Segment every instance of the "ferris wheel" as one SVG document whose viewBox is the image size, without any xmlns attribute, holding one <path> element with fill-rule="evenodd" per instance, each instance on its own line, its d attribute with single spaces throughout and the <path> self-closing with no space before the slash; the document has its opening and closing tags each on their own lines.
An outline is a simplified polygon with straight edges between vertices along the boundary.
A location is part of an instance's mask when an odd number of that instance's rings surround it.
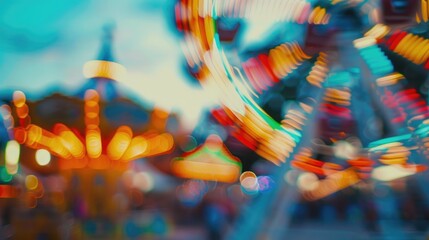
<svg viewBox="0 0 429 240">
<path fill-rule="evenodd" d="M 217 1 L 191 0 L 177 2 L 175 10 L 176 26 L 183 34 L 183 47 L 189 71 L 209 93 L 215 94 L 220 101 L 221 113 L 217 112 L 219 121 L 231 129 L 230 134 L 263 158 L 279 166 L 277 188 L 271 196 L 258 199 L 254 205 L 262 209 L 274 199 L 283 199 L 287 202 L 292 202 L 280 183 L 283 176 L 292 168 L 312 174 L 307 182 L 315 181 L 319 187 L 299 190 L 306 200 L 316 200 L 370 178 L 385 182 L 424 171 L 427 158 L 427 128 L 429 113 L 426 100 L 427 92 L 422 92 L 429 64 L 428 23 L 428 1 L 404 1 L 312 1 L 306 0 L 268 1 L 249 1 L 229 0 Z M 247 223 L 252 222 L 256 226 L 258 221 L 247 218 Z"/>
</svg>

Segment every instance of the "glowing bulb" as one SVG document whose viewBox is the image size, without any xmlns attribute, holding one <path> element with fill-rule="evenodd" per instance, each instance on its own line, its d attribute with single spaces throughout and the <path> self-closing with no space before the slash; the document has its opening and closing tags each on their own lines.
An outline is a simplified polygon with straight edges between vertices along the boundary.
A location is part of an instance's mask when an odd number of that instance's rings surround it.
<svg viewBox="0 0 429 240">
<path fill-rule="evenodd" d="M 54 127 L 54 133 L 58 135 L 60 140 L 62 144 L 73 156 L 74 157 L 79 159 L 85 156 L 85 148 L 83 144 L 79 138 L 66 126 L 62 124 L 56 124 Z"/>
<path fill-rule="evenodd" d="M 49 152 L 47 150 L 43 149 L 40 149 L 36 151 L 35 157 L 36 161 L 40 166 L 44 166 L 49 164 L 51 160 L 51 156 Z"/>
<path fill-rule="evenodd" d="M 98 91 L 92 90 L 94 89 L 90 89 L 85 92 L 85 96 L 84 97 L 86 102 L 91 101 L 98 102 L 99 100 L 99 96 L 97 92 Z"/>
<path fill-rule="evenodd" d="M 21 91 L 15 91 L 13 94 L 13 102 L 15 106 L 19 108 L 20 107 L 24 106 L 25 102 L 26 102 L 26 98 L 25 94 Z"/>
<path fill-rule="evenodd" d="M 148 149 L 148 142 L 146 138 L 142 136 L 138 136 L 133 138 L 132 138 L 131 142 L 128 147 L 127 149 L 121 158 L 121 160 L 126 161 L 130 161 L 143 156 L 145 155 Z"/>
<path fill-rule="evenodd" d="M 14 140 L 10 140 L 6 145 L 5 156 L 6 169 L 9 174 L 16 174 L 18 170 L 18 165 L 20 154 L 20 146 L 18 142 Z"/>
<path fill-rule="evenodd" d="M 297 184 L 300 190 L 305 191 L 312 191 L 319 187 L 319 180 L 317 176 L 313 173 L 307 172 L 300 174 L 297 181 Z"/>
<path fill-rule="evenodd" d="M 346 141 L 336 141 L 334 145 L 334 153 L 336 157 L 344 159 L 355 159 L 358 153 L 358 149 Z"/>
<path fill-rule="evenodd" d="M 87 130 L 86 141 L 86 145 L 88 156 L 92 158 L 97 158 L 101 155 L 102 151 L 102 142 L 99 128 L 92 130 Z"/>
<path fill-rule="evenodd" d="M 17 114 L 19 118 L 26 118 L 28 116 L 29 110 L 28 106 L 25 104 L 20 107 L 16 109 L 16 114 Z"/>
<path fill-rule="evenodd" d="M 92 78 L 97 77 L 106 78 L 119 81 L 124 79 L 125 77 L 126 79 L 127 72 L 126 68 L 119 64 L 114 62 L 99 60 L 92 60 L 94 61 L 89 61 L 85 64 L 83 69 L 83 73 L 86 78 Z"/>
<path fill-rule="evenodd" d="M 133 178 L 133 185 L 141 190 L 145 192 L 148 192 L 153 189 L 154 183 L 152 176 L 145 172 L 141 172 L 136 174 L 135 174 Z"/>
<path fill-rule="evenodd" d="M 108 156 L 113 160 L 117 160 L 121 158 L 127 149 L 131 142 L 133 134 L 131 129 L 127 126 L 123 126 L 119 127 L 109 144 L 108 143 L 107 152 Z"/>
<path fill-rule="evenodd" d="M 256 176 L 253 172 L 249 171 L 245 171 L 247 172 L 243 172 L 240 177 L 240 182 L 243 189 L 246 193 L 251 194 L 258 192 L 259 188 L 258 180 Z"/>
<path fill-rule="evenodd" d="M 38 186 L 38 180 L 36 176 L 32 175 L 28 175 L 27 177 L 26 175 L 25 181 L 25 185 L 27 188 L 27 189 L 31 190 L 35 190 Z"/>
</svg>

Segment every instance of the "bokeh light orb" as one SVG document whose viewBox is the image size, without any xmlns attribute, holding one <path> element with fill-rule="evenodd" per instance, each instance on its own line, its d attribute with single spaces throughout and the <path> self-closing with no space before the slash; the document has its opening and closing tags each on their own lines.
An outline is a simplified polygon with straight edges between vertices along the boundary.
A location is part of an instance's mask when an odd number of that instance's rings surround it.
<svg viewBox="0 0 429 240">
<path fill-rule="evenodd" d="M 36 151 L 35 156 L 36 162 L 41 166 L 45 166 L 49 164 L 51 160 L 51 155 L 48 150 L 42 149 L 40 149 Z"/>
</svg>

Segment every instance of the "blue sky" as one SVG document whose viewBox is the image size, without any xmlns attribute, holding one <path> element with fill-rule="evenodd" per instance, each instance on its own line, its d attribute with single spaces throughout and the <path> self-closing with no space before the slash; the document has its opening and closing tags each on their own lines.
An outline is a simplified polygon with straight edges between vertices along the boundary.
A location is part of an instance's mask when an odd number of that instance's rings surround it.
<svg viewBox="0 0 429 240">
<path fill-rule="evenodd" d="M 165 108 L 180 109 L 190 126 L 196 122 L 201 109 L 212 104 L 213 100 L 208 98 L 197 85 L 193 84 L 184 71 L 182 50 L 180 46 L 181 37 L 174 28 L 173 1 L 163 0 L 41 0 L 36 2 L 31 0 L 15 0 L 13 1 L 0 1 L 0 89 L 18 89 L 30 93 L 41 93 L 48 94 L 47 89 L 58 85 L 71 88 L 80 86 L 85 80 L 82 74 L 82 65 L 97 56 L 103 24 L 114 22 L 116 26 L 114 48 L 114 56 L 128 69 L 128 78 L 122 83 L 143 98 Z"/>
</svg>

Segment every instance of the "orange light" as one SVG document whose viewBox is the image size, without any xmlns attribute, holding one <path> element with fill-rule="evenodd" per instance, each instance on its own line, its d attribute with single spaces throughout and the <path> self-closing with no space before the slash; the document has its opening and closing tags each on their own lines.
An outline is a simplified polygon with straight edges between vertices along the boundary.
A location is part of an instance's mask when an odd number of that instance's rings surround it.
<svg viewBox="0 0 429 240">
<path fill-rule="evenodd" d="M 59 156 L 63 158 L 70 158 L 71 154 L 61 143 L 60 139 L 54 134 L 46 130 L 45 130 L 38 126 L 33 124 L 31 124 L 28 126 L 26 143 L 29 147 L 39 149 L 43 148 L 48 150 L 55 155 Z"/>
<path fill-rule="evenodd" d="M 26 97 L 25 94 L 21 91 L 15 91 L 13 94 L 13 101 L 14 105 L 18 108 L 23 106 L 24 105 L 26 101 Z"/>
<path fill-rule="evenodd" d="M 42 128 L 39 127 L 35 125 L 31 124 L 30 126 L 29 124 L 27 131 L 27 135 L 26 144 L 30 146 L 32 146 L 39 142 L 42 136 Z"/>
<path fill-rule="evenodd" d="M 325 179 L 318 182 L 317 186 L 311 190 L 303 191 L 303 195 L 305 199 L 310 200 L 316 200 L 327 196 L 333 193 L 343 189 L 357 183 L 361 180 L 359 176 L 353 168 L 348 168 L 348 169 L 332 174 Z"/>
<path fill-rule="evenodd" d="M 132 138 L 131 142 L 129 146 L 123 155 L 120 160 L 125 161 L 130 161 L 138 158 L 141 156 L 145 156 L 147 152 L 148 147 L 148 143 L 146 138 L 142 136 L 137 136 L 133 138 Z"/>
<path fill-rule="evenodd" d="M 396 84 L 397 83 L 402 80 L 404 80 L 404 78 L 402 74 L 395 72 L 394 73 L 387 75 L 383 77 L 378 78 L 376 81 L 377 85 L 381 87 L 383 87 Z"/>
<path fill-rule="evenodd" d="M 187 161 L 181 160 L 183 161 L 174 161 L 172 164 L 172 169 L 175 174 L 180 177 L 187 178 L 191 178 L 204 180 L 224 182 L 231 183 L 237 181 L 241 170 L 239 166 L 235 165 L 231 165 L 211 163 L 207 162 Z"/>
<path fill-rule="evenodd" d="M 277 78 L 282 78 L 286 76 L 299 66 L 305 60 L 311 57 L 305 54 L 297 43 L 285 43 L 287 44 L 282 44 L 271 50 L 268 55 L 269 63 L 273 70 L 273 71 Z"/>
<path fill-rule="evenodd" d="M 51 139 L 49 139 L 49 143 L 47 145 L 49 150 L 54 154 L 60 157 L 68 159 L 69 158 L 72 156 L 70 152 L 61 144 L 61 140 L 57 137 Z"/>
<path fill-rule="evenodd" d="M 236 182 L 241 172 L 241 164 L 240 160 L 232 155 L 224 145 L 218 146 L 218 140 L 216 135 L 211 135 L 204 144 L 191 152 L 186 153 L 184 157 L 174 159 L 172 165 L 172 171 L 179 177 L 222 182 Z"/>
<path fill-rule="evenodd" d="M 22 119 L 27 117 L 29 112 L 29 110 L 27 104 L 23 104 L 22 106 L 17 108 L 16 111 L 16 112 L 18 116 L 18 117 Z"/>
<path fill-rule="evenodd" d="M 85 114 L 85 123 L 88 129 L 89 128 L 97 128 L 99 125 L 99 114 L 98 93 L 93 90 L 89 90 L 86 92 L 85 99 L 85 104 L 84 108 Z"/>
<path fill-rule="evenodd" d="M 99 60 L 92 60 L 94 61 L 89 61 L 85 64 L 83 69 L 83 73 L 86 78 L 92 78 L 97 77 L 102 78 L 106 78 L 119 81 L 124 79 L 126 76 L 126 68 L 119 64 L 114 62 Z"/>
<path fill-rule="evenodd" d="M 85 156 L 85 147 L 81 141 L 68 127 L 63 124 L 56 124 L 54 127 L 54 132 L 58 135 L 61 142 L 64 147 L 67 148 L 74 158 L 81 158 Z"/>
<path fill-rule="evenodd" d="M 388 26 L 381 24 L 377 24 L 368 31 L 363 35 L 365 36 L 369 36 L 377 38 L 375 39 L 380 39 L 387 35 L 389 33 L 390 29 Z"/>
<path fill-rule="evenodd" d="M 109 157 L 113 160 L 119 160 L 124 154 L 130 144 L 132 139 L 133 133 L 131 128 L 127 126 L 122 126 L 117 129 L 117 130 L 107 147 L 107 153 Z"/>
<path fill-rule="evenodd" d="M 90 160 L 88 166 L 93 169 L 106 169 L 110 167 L 110 160 L 106 155 L 102 154 L 97 158 Z"/>
<path fill-rule="evenodd" d="M 98 92 L 92 89 L 90 89 L 85 92 L 85 96 L 84 97 L 85 101 L 93 101 L 98 102 L 99 100 L 99 94 L 97 93 Z"/>
<path fill-rule="evenodd" d="M 322 83 L 324 82 L 329 71 L 328 64 L 327 56 L 325 53 L 321 52 L 317 58 L 317 59 L 309 74 L 306 79 L 309 83 L 320 88 L 322 87 Z"/>
<path fill-rule="evenodd" d="M 240 176 L 240 183 L 243 188 L 244 189 L 249 192 L 254 192 L 259 190 L 259 186 L 258 181 L 256 174 L 250 171 L 245 171 L 247 172 L 243 172 Z"/>
<path fill-rule="evenodd" d="M 151 115 L 151 122 L 153 126 L 151 127 L 159 131 L 164 131 L 165 127 L 167 123 L 169 113 L 163 110 L 155 107 Z"/>
<path fill-rule="evenodd" d="M 99 113 L 99 107 L 98 103 L 93 101 L 88 101 L 90 102 L 86 102 L 84 107 L 85 115 L 85 116 L 89 118 L 93 118 L 98 117 Z M 89 103 L 91 104 L 88 104 Z"/>
<path fill-rule="evenodd" d="M 308 23 L 311 24 L 327 24 L 329 19 L 330 19 L 330 14 L 326 13 L 326 9 L 318 6 L 317 7 L 313 9 L 308 18 Z"/>
<path fill-rule="evenodd" d="M 170 134 L 166 133 L 160 135 L 158 135 L 152 138 L 148 139 L 148 143 L 147 143 L 149 151 L 147 151 L 147 156 L 151 156 L 166 152 L 172 149 L 174 142 L 173 138 Z"/>
<path fill-rule="evenodd" d="M 27 138 L 27 133 L 25 129 L 21 127 L 18 127 L 14 129 L 14 137 L 17 142 L 21 144 L 25 143 Z"/>
<path fill-rule="evenodd" d="M 85 123 L 87 128 L 90 129 L 97 129 L 99 125 L 99 118 L 97 117 L 95 118 L 85 118 Z"/>
<path fill-rule="evenodd" d="M 39 184 L 39 182 L 36 176 L 32 175 L 27 175 L 29 176 L 26 176 L 25 180 L 25 184 L 28 190 L 33 190 L 37 189 L 37 188 Z"/>
</svg>

